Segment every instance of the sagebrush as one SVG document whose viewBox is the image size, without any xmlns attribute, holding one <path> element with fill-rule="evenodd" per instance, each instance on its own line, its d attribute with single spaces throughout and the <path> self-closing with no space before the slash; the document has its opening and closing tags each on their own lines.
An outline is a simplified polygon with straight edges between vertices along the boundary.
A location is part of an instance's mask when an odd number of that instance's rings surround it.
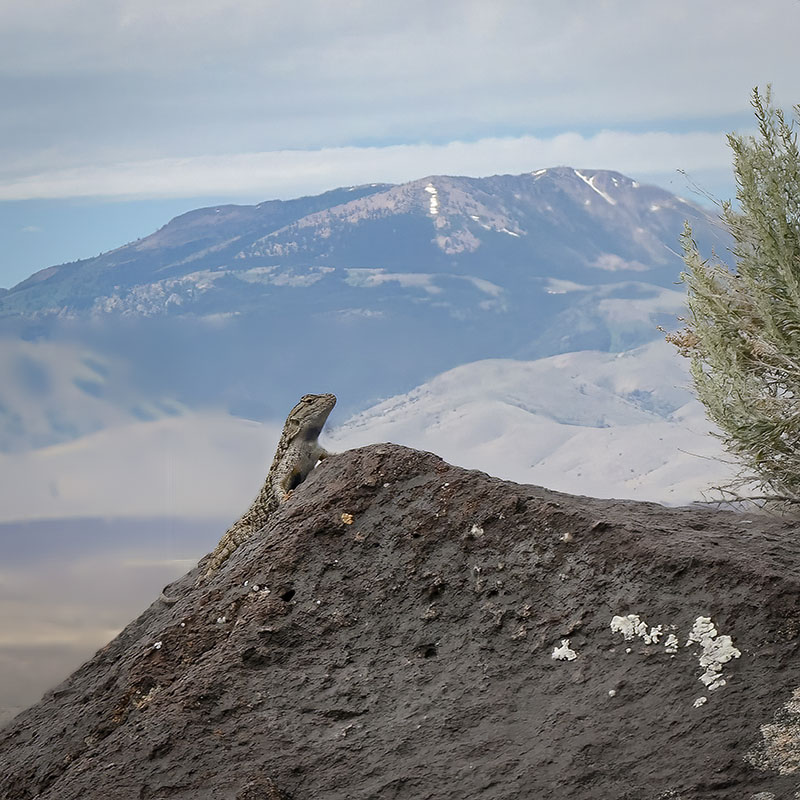
<svg viewBox="0 0 800 800">
<path fill-rule="evenodd" d="M 755 89 L 751 100 L 759 127 L 756 136 L 728 135 L 737 187 L 737 207 L 731 202 L 721 202 L 721 219 L 734 238 L 731 269 L 713 254 L 709 260 L 700 255 L 687 222 L 682 240 L 686 270 L 681 276 L 688 289 L 688 316 L 685 329 L 668 337 L 691 361 L 691 372 L 697 395 L 720 430 L 724 446 L 742 468 L 736 481 L 722 489 L 735 495 L 741 486 L 750 485 L 749 495 L 769 500 L 800 503 L 800 158 L 795 127 L 800 119 L 800 106 L 795 106 L 792 120 L 773 105 L 769 86 L 763 96 Z"/>
</svg>

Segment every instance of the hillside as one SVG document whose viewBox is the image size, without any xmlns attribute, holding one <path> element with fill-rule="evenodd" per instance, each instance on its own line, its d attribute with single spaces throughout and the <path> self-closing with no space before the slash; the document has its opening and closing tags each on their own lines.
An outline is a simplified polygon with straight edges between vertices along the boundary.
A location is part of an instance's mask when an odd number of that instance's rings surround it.
<svg viewBox="0 0 800 800">
<path fill-rule="evenodd" d="M 667 342 L 658 341 L 619 355 L 585 351 L 531 361 L 496 359 L 461 365 L 407 392 L 374 405 L 357 415 L 341 418 L 323 436 L 327 448 L 335 452 L 384 440 L 437 452 L 453 464 L 486 471 L 502 478 L 577 494 L 654 501 L 677 505 L 698 501 L 709 488 L 726 482 L 732 472 L 700 404 L 690 391 L 686 363 Z M 234 518 L 258 490 L 260 476 L 276 445 L 281 426 L 244 420 L 222 413 L 187 413 L 121 423 L 71 442 L 19 453 L 0 453 L 0 471 L 6 476 L 0 488 L 0 522 L 34 518 L 171 516 L 196 519 L 200 517 Z M 29 352 L 42 358 L 48 352 L 53 366 L 50 391 L 39 408 L 31 397 L 24 407 L 32 420 L 62 417 L 69 406 L 58 397 L 80 399 L 76 387 L 60 387 L 57 377 L 70 369 L 69 351 L 48 342 Z M 115 408 L 107 401 L 84 405 L 84 412 Z M 11 426 L 28 420 L 5 420 Z M 134 407 L 133 391 L 125 399 Z"/>
<path fill-rule="evenodd" d="M 342 450 L 385 440 L 438 453 L 450 463 L 486 471 L 501 478 L 594 497 L 638 499 L 680 505 L 699 500 L 715 485 L 725 484 L 734 473 L 701 403 L 693 396 L 687 362 L 663 339 L 623 353 L 577 352 L 531 361 L 490 359 L 461 365 L 403 394 L 377 404 L 345 421 L 329 433 L 332 450 Z"/>
<path fill-rule="evenodd" d="M 243 546 L 209 584 L 194 589 L 197 568 L 167 588 L 176 604 L 155 603 L 80 669 L 0 733 L 0 795 L 25 800 L 96 798 L 262 798 L 531 798 L 785 798 L 795 792 L 800 759 L 798 712 L 800 608 L 796 520 L 572 497 L 451 467 L 433 455 L 390 445 L 376 445 L 325 460 L 274 516 L 263 533 Z"/>
</svg>

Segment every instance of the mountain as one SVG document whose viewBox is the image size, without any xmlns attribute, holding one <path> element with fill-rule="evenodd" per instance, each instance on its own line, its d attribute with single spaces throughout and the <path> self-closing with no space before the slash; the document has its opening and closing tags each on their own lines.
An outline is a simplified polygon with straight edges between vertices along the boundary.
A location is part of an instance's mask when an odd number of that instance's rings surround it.
<svg viewBox="0 0 800 800">
<path fill-rule="evenodd" d="M 0 311 L 3 315 L 52 313 L 66 315 L 100 309 L 108 294 L 123 289 L 140 288 L 139 295 L 144 294 L 144 286 L 153 286 L 152 292 L 171 286 L 168 279 L 191 276 L 188 283 L 199 292 L 203 291 L 199 270 L 216 267 L 235 257 L 244 242 L 249 242 L 320 209 L 336 205 L 379 189 L 379 185 L 368 187 L 355 187 L 351 190 L 337 190 L 315 197 L 286 201 L 269 201 L 253 206 L 226 205 L 191 211 L 176 218 L 153 234 L 95 258 L 45 268 L 11 289 Z M 133 301 L 125 309 L 134 313 L 151 314 L 157 307 L 155 301 L 152 307 L 137 306 Z M 164 299 L 161 310 L 167 310 L 170 304 Z"/>
<path fill-rule="evenodd" d="M 434 176 L 398 186 L 382 184 L 338 189 L 319 196 L 247 206 L 219 206 L 183 214 L 152 235 L 95 258 L 41 270 L 0 297 L 0 343 L 30 342 L 25 359 L 49 375 L 49 341 L 71 349 L 75 371 L 52 384 L 78 386 L 94 409 L 101 400 L 108 408 L 89 417 L 73 411 L 51 421 L 45 412 L 34 421 L 0 385 L 0 403 L 19 424 L 0 438 L 1 449 L 57 443 L 104 426 L 105 417 L 128 417 L 142 407 L 158 417 L 163 409 L 222 410 L 244 418 L 277 420 L 306 391 L 334 391 L 340 398 L 340 414 L 355 413 L 383 398 L 399 394 L 459 364 L 489 358 L 538 358 L 587 348 L 614 352 L 636 347 L 658 336 L 656 325 L 673 326 L 683 307 L 683 294 L 675 284 L 682 265 L 676 250 L 685 219 L 691 220 L 700 247 L 725 251 L 726 236 L 707 212 L 668 193 L 613 172 L 562 167 L 516 176 L 481 178 Z M 83 382 L 84 359 L 116 366 L 103 381 Z M 38 410 L 46 405 L 32 388 L 24 400 Z"/>
<path fill-rule="evenodd" d="M 201 566 L 166 588 L 174 605 L 158 600 L 78 670 L 0 732 L 0 795 L 17 800 L 76 800 L 80 798 L 234 798 L 242 800 L 414 798 L 512 800 L 535 797 L 577 800 L 616 798 L 707 800 L 792 797 L 797 787 L 800 586 L 794 566 L 800 553 L 792 519 L 573 497 L 452 467 L 433 455 L 386 444 L 327 458 L 272 517 L 263 531 L 239 548 L 208 584 L 195 585 Z"/>
<path fill-rule="evenodd" d="M 725 462 L 720 441 L 707 434 L 715 429 L 706 419 L 703 407 L 689 389 L 690 377 L 684 360 L 665 341 L 656 341 L 635 350 L 611 355 L 588 350 L 533 361 L 487 360 L 461 365 L 402 395 L 386 400 L 345 421 L 328 435 L 334 451 L 386 440 L 439 453 L 450 462 L 516 481 L 541 485 L 555 490 L 600 497 L 630 498 L 679 505 L 699 500 L 712 486 L 726 483 L 732 476 L 732 466 Z"/>
<path fill-rule="evenodd" d="M 152 235 L 92 259 L 44 269 L 11 289 L 0 305 L 1 314 L 210 314 L 261 309 L 286 301 L 287 290 L 297 289 L 306 305 L 330 294 L 366 300 L 353 306 L 379 308 L 382 291 L 364 293 L 364 289 L 391 289 L 462 314 L 465 307 L 501 310 L 520 281 L 558 279 L 593 285 L 619 282 L 621 276 L 670 287 L 678 264 L 676 239 L 686 218 L 693 221 L 696 235 L 703 244 L 722 241 L 706 213 L 663 190 L 642 185 L 617 173 L 557 168 L 524 175 L 481 178 L 434 176 L 399 186 L 377 184 L 336 190 L 319 196 L 247 206 L 223 206 L 197 210 L 179 217 Z M 345 311 L 335 303 L 326 303 L 327 311 Z"/>
</svg>

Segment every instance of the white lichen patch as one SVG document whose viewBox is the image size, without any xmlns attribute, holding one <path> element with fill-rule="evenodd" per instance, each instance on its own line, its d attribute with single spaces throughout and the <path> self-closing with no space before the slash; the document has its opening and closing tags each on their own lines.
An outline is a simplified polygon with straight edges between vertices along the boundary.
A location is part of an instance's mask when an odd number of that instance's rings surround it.
<svg viewBox="0 0 800 800">
<path fill-rule="evenodd" d="M 550 657 L 555 660 L 566 661 L 571 661 L 576 659 L 578 655 L 576 651 L 572 650 L 569 645 L 570 641 L 569 639 L 561 639 L 561 647 L 555 647 Z"/>
<path fill-rule="evenodd" d="M 669 633 L 664 643 L 664 647 L 666 652 L 672 654 L 677 653 L 679 646 L 679 642 L 677 638 L 674 633 Z"/>
<path fill-rule="evenodd" d="M 484 535 L 484 529 L 476 523 L 472 525 L 469 534 L 473 537 L 480 537 Z"/>
<path fill-rule="evenodd" d="M 647 644 L 654 643 L 652 644 L 657 644 L 659 640 L 663 633 L 661 624 L 655 627 L 651 627 L 649 633 L 644 638 Z"/>
<path fill-rule="evenodd" d="M 696 654 L 700 665 L 705 671 L 699 678 L 708 690 L 712 691 L 725 685 L 726 681 L 722 673 L 723 665 L 732 659 L 741 657 L 741 653 L 733 644 L 731 637 L 720 635 L 710 617 L 697 617 L 686 641 L 686 646 L 699 645 L 701 650 Z M 630 614 L 623 616 L 613 616 L 610 625 L 612 632 L 621 634 L 627 643 L 639 638 L 647 645 L 658 644 L 663 639 L 664 651 L 674 658 L 679 648 L 679 641 L 676 634 L 664 630 L 675 630 L 675 625 L 662 625 L 650 626 L 636 614 Z M 800 693 L 792 700 L 800 713 Z M 705 702 L 705 698 L 698 698 L 694 704 L 697 708 Z M 625 653 L 632 652 L 631 648 L 626 648 Z"/>
<path fill-rule="evenodd" d="M 646 624 L 642 623 L 638 616 L 630 614 L 624 617 L 616 615 L 612 619 L 610 625 L 612 631 L 621 633 L 626 641 L 633 640 L 640 630 L 647 630 Z"/>
<path fill-rule="evenodd" d="M 712 621 L 709 617 L 697 617 L 686 643 L 687 647 L 698 643 L 702 649 L 698 657 L 700 666 L 706 669 L 700 677 L 701 682 L 711 691 L 725 685 L 726 681 L 722 675 L 723 665 L 732 659 L 741 657 L 741 652 L 734 646 L 730 636 L 720 635 Z"/>
<path fill-rule="evenodd" d="M 626 616 L 614 616 L 610 622 L 611 631 L 621 633 L 626 641 L 630 641 L 637 637 L 642 639 L 648 645 L 657 643 L 663 632 L 663 626 L 648 627 L 647 623 L 635 614 L 630 614 Z"/>
<path fill-rule="evenodd" d="M 694 702 L 692 707 L 697 708 L 707 703 L 707 697 L 703 696 L 699 696 Z"/>
</svg>

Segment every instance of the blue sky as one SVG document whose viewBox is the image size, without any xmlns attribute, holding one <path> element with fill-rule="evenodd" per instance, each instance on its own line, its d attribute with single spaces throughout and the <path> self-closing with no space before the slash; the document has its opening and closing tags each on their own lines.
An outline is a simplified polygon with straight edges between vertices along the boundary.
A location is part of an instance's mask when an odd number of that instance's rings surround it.
<svg viewBox="0 0 800 800">
<path fill-rule="evenodd" d="M 787 107 L 800 100 L 800 73 L 795 65 L 800 1 L 678 0 L 658 4 L 629 0 L 492 0 L 403 0 L 39 0 L 35 3 L 12 0 L 0 5 L 0 231 L 0 286 L 11 286 L 42 266 L 95 255 L 150 232 L 177 214 L 198 206 L 296 196 L 354 183 L 409 180 L 435 173 L 484 175 L 560 165 L 617 170 L 692 198 L 693 187 L 678 170 L 711 193 L 726 198 L 734 193 L 724 133 L 751 127 L 749 97 L 752 86 L 773 83 L 778 102 Z"/>
</svg>

